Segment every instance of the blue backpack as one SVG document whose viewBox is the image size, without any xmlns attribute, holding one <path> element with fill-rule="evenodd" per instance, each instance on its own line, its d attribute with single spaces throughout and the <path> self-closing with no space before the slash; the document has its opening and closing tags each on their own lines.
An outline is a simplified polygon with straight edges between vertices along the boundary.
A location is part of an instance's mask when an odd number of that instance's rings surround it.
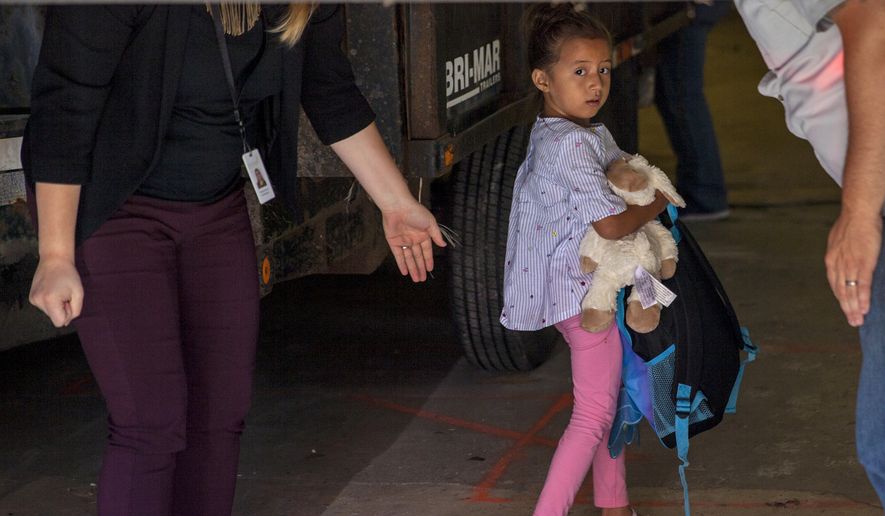
<svg viewBox="0 0 885 516">
<path fill-rule="evenodd" d="M 671 305 L 663 308 L 658 328 L 646 334 L 636 333 L 623 322 L 625 290 L 619 293 L 617 317 L 624 347 L 623 370 L 623 385 L 609 442 L 610 455 L 615 458 L 636 436 L 637 426 L 643 417 L 648 420 L 662 444 L 671 449 L 675 447 L 680 460 L 679 473 L 683 488 L 685 515 L 691 515 L 685 471 L 690 437 L 716 426 L 726 413 L 734 413 L 745 365 L 754 360 L 758 349 L 751 341 L 747 329 L 741 327 L 722 286 L 699 246 L 682 222 L 678 221 L 675 208 L 671 205 L 660 221 L 670 229 L 677 243 L 678 261 L 675 276 L 661 282 L 678 296 Z M 741 351 L 748 356 L 741 362 Z"/>
</svg>

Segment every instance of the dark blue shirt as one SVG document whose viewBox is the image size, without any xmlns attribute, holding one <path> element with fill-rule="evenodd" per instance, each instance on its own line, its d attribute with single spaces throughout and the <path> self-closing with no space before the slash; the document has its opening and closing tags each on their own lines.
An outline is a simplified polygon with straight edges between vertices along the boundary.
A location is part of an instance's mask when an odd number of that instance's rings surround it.
<svg viewBox="0 0 885 516">
<path fill-rule="evenodd" d="M 242 182 L 240 173 L 243 144 L 233 112 L 233 105 L 211 16 L 203 5 L 192 6 L 182 73 L 160 159 L 136 192 L 141 195 L 176 201 L 210 202 L 221 198 Z M 226 36 L 241 111 L 247 130 L 247 141 L 250 146 L 256 146 L 255 111 L 261 100 L 275 94 L 280 88 L 280 69 L 281 49 L 276 35 L 266 33 L 267 26 L 262 17 L 248 32 L 238 36 Z"/>
</svg>

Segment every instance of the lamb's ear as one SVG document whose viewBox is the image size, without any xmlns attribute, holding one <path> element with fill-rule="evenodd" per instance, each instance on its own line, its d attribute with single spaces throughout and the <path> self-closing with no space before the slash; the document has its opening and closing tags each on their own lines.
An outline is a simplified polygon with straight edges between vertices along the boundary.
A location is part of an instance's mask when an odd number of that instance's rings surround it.
<svg viewBox="0 0 885 516">
<path fill-rule="evenodd" d="M 650 185 L 660 192 L 667 198 L 669 202 L 679 207 L 685 207 L 685 203 L 665 173 L 657 167 L 648 163 L 645 158 L 637 154 L 634 158 L 630 160 L 630 166 L 642 171 L 648 178 Z"/>
<path fill-rule="evenodd" d="M 650 166 L 650 182 L 652 186 L 666 197 L 670 203 L 678 207 L 685 208 L 685 203 L 683 199 L 678 193 L 673 185 L 665 173 L 656 167 Z"/>
<path fill-rule="evenodd" d="M 658 185 L 663 187 L 658 189 L 668 200 L 672 204 L 678 207 L 683 208 L 685 207 L 685 203 L 683 199 L 668 182 L 668 185 Z"/>
</svg>

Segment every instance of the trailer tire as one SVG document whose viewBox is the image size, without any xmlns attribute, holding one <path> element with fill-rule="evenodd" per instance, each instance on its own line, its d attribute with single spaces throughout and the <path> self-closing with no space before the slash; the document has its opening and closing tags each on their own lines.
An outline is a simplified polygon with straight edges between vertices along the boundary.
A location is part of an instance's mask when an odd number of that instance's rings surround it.
<svg viewBox="0 0 885 516">
<path fill-rule="evenodd" d="M 513 331 L 505 329 L 499 321 L 503 300 L 503 283 L 504 261 L 513 185 L 517 170 L 525 155 L 529 132 L 527 128 L 519 126 L 507 131 L 453 167 L 451 182 L 451 222 L 454 229 L 459 235 L 462 244 L 451 249 L 450 297 L 457 333 L 469 361 L 481 368 L 491 371 L 527 371 L 535 368 L 547 359 L 555 343 L 557 332 L 551 327 L 535 332 Z"/>
</svg>

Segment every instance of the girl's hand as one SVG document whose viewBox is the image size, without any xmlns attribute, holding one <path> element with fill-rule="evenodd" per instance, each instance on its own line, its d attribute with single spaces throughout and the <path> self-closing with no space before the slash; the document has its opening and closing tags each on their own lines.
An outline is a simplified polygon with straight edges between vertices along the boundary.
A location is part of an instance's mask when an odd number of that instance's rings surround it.
<svg viewBox="0 0 885 516">
<path fill-rule="evenodd" d="M 668 198 L 665 193 L 660 190 L 655 190 L 655 198 L 652 204 L 654 212 L 654 215 L 651 220 L 655 218 L 661 213 L 666 210 L 669 204 L 673 201 Z"/>
<path fill-rule="evenodd" d="M 82 308 L 84 294 L 80 277 L 72 261 L 64 258 L 41 258 L 33 279 L 29 297 L 29 301 L 48 316 L 55 327 L 68 326 L 72 320 L 80 315 Z"/>
<path fill-rule="evenodd" d="M 592 227 L 600 237 L 609 240 L 617 240 L 636 231 L 645 224 L 654 219 L 667 207 L 669 201 L 662 192 L 656 190 L 654 202 L 644 206 L 634 205 L 627 205 L 624 212 L 603 218 L 592 223 Z"/>
<path fill-rule="evenodd" d="M 402 205 L 387 209 L 382 209 L 383 227 L 386 238 L 395 258 L 401 274 L 410 276 L 414 282 L 421 282 L 426 280 L 426 272 L 433 270 L 432 242 L 441 247 L 447 246 L 434 216 L 423 206 L 413 199 Z"/>
</svg>

